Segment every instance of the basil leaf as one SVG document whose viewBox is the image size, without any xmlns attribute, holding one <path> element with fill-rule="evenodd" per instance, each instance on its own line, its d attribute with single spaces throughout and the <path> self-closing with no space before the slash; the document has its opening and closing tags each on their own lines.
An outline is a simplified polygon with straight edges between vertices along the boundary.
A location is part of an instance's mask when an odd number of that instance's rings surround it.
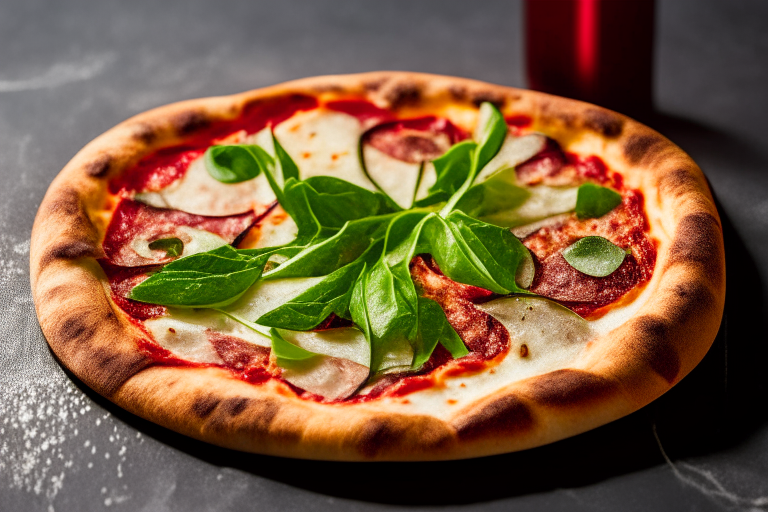
<svg viewBox="0 0 768 512">
<path fill-rule="evenodd" d="M 204 155 L 204 163 L 209 174 L 215 179 L 221 182 L 231 184 L 246 181 L 254 178 L 260 174 L 262 170 L 259 160 L 250 149 L 257 146 L 235 145 L 226 145 L 224 146 L 212 146 L 207 149 Z"/>
<path fill-rule="evenodd" d="M 285 340 L 280 334 L 276 328 L 270 329 L 271 343 L 271 349 L 277 360 L 278 365 L 283 365 L 280 363 L 306 360 L 318 355 L 291 343 Z"/>
<path fill-rule="evenodd" d="M 235 300 L 257 281 L 270 254 L 267 253 L 254 257 L 241 254 L 228 244 L 211 251 L 196 254 L 173 261 L 134 288 L 129 297 L 134 300 L 168 306 L 189 307 L 216 307 L 224 305 Z"/>
<path fill-rule="evenodd" d="M 298 180 L 300 179 L 299 170 L 296 164 L 290 156 L 281 145 L 275 136 L 273 131 L 271 132 L 277 164 L 275 171 L 275 175 L 284 183 L 291 178 Z"/>
<path fill-rule="evenodd" d="M 473 217 L 483 217 L 518 208 L 522 205 L 531 197 L 531 193 L 528 189 L 515 185 L 515 168 L 510 168 L 496 173 L 487 180 L 471 187 L 456 205 L 456 209 L 460 210 Z"/>
<path fill-rule="evenodd" d="M 612 210 L 622 202 L 622 197 L 617 191 L 591 183 L 586 183 L 579 186 L 575 210 L 579 219 L 597 218 L 606 214 Z"/>
<path fill-rule="evenodd" d="M 439 304 L 429 298 L 418 297 L 418 309 L 419 329 L 414 346 L 414 359 L 412 365 L 412 369 L 419 369 L 428 361 L 439 341 L 451 354 L 455 358 L 459 358 L 468 354 L 469 352 L 461 339 L 453 328 L 448 322 L 445 314 Z"/>
<path fill-rule="evenodd" d="M 530 255 L 527 248 L 507 229 L 473 219 L 458 210 L 449 215 L 446 221 L 453 231 L 460 236 L 460 240 L 469 251 L 468 254 L 478 268 L 509 293 L 524 292 L 517 284 L 517 271 L 519 267 Z"/>
<path fill-rule="evenodd" d="M 395 214 L 365 218 L 346 223 L 343 228 L 331 237 L 305 247 L 297 254 L 277 268 L 266 273 L 264 277 L 269 279 L 292 277 L 311 277 L 327 275 L 358 258 L 375 241 L 383 237 L 389 223 Z"/>
<path fill-rule="evenodd" d="M 149 249 L 154 250 L 161 250 L 165 251 L 167 257 L 176 257 L 182 254 L 184 246 L 183 242 L 178 238 L 175 237 L 171 238 L 165 238 L 156 240 L 148 244 Z"/>
<path fill-rule="evenodd" d="M 500 150 L 508 131 L 505 120 L 497 108 L 490 103 L 484 102 L 480 108 L 478 124 L 475 137 L 478 142 L 477 148 L 472 153 L 472 160 L 470 170 L 466 178 L 460 187 L 448 200 L 439 214 L 444 217 L 450 213 L 472 185 L 479 172 Z"/>
<path fill-rule="evenodd" d="M 565 260 L 575 269 L 585 274 L 595 277 L 606 277 L 618 269 L 630 251 L 622 249 L 603 237 L 597 236 L 589 236 L 581 239 L 563 250 L 562 254 Z"/>
<path fill-rule="evenodd" d="M 316 176 L 303 181 L 308 201 L 313 212 L 323 226 L 335 228 L 340 228 L 348 221 L 389 213 L 397 211 L 386 201 L 386 197 L 382 194 L 371 191 L 337 178 L 326 176 Z"/>
<path fill-rule="evenodd" d="M 508 132 L 507 124 L 503 116 L 500 112 L 492 103 L 485 102 L 481 104 L 478 119 L 478 123 L 475 135 L 478 144 L 478 148 L 474 154 L 473 169 L 474 175 L 472 177 L 473 181 L 477 174 L 499 151 L 505 139 Z"/>
<path fill-rule="evenodd" d="M 369 265 L 375 262 L 383 246 L 383 240 L 370 246 L 363 255 L 352 263 L 333 272 L 320 282 L 294 298 L 260 317 L 256 320 L 256 324 L 299 331 L 311 330 L 333 313 L 342 318 L 350 318 L 349 305 L 353 289 L 359 277 Z"/>
<path fill-rule="evenodd" d="M 437 177 L 435 184 L 429 188 L 427 197 L 416 202 L 414 206 L 428 206 L 447 201 L 461 186 L 467 178 L 471 170 L 473 153 L 477 146 L 475 142 L 467 140 L 454 145 L 444 154 L 433 161 Z"/>
</svg>

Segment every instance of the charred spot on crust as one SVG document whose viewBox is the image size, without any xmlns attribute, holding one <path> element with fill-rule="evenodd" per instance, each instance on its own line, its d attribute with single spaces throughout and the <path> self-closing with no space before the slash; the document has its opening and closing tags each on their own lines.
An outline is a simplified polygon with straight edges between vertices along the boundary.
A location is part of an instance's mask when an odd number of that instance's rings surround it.
<svg viewBox="0 0 768 512">
<path fill-rule="evenodd" d="M 365 82 L 363 86 L 365 90 L 374 92 L 379 90 L 388 80 L 385 76 L 374 80 L 370 80 Z"/>
<path fill-rule="evenodd" d="M 658 181 L 659 188 L 663 194 L 678 196 L 692 189 L 697 189 L 699 183 L 697 178 L 690 170 L 683 168 L 677 168 L 663 174 Z"/>
<path fill-rule="evenodd" d="M 682 219 L 676 231 L 670 251 L 669 266 L 680 263 L 685 264 L 697 264 L 702 265 L 707 275 L 718 283 L 722 278 L 722 269 L 723 265 L 721 251 L 721 228 L 717 219 L 708 212 L 691 213 Z"/>
<path fill-rule="evenodd" d="M 670 325 L 666 320 L 656 316 L 646 315 L 637 318 L 632 325 L 632 330 L 635 334 L 632 344 L 633 348 L 641 353 L 641 357 L 653 371 L 670 383 L 674 381 L 680 371 L 681 363 L 677 352 L 670 342 Z"/>
<path fill-rule="evenodd" d="M 60 325 L 57 334 L 57 339 L 63 344 L 67 344 L 76 340 L 81 343 L 86 342 L 94 336 L 97 330 L 97 326 L 93 323 L 85 321 L 86 317 L 79 314 L 67 317 Z"/>
<path fill-rule="evenodd" d="M 62 214 L 66 216 L 83 216 L 84 214 L 83 207 L 78 192 L 71 188 L 63 189 L 59 196 L 48 204 L 48 214 Z"/>
<path fill-rule="evenodd" d="M 454 100 L 461 102 L 467 101 L 469 97 L 468 91 L 465 86 L 455 85 L 451 85 L 448 89 L 449 93 Z"/>
<path fill-rule="evenodd" d="M 655 154 L 662 150 L 664 146 L 664 140 L 661 136 L 655 135 L 646 135 L 634 134 L 629 137 L 624 146 L 623 150 L 625 157 L 630 164 L 636 165 L 644 161 L 648 161 L 654 158 Z"/>
<path fill-rule="evenodd" d="M 505 96 L 503 94 L 496 91 L 488 90 L 475 91 L 471 94 L 470 101 L 478 108 L 482 103 L 487 102 L 491 103 L 499 109 L 503 110 L 506 100 Z"/>
<path fill-rule="evenodd" d="M 212 395 L 196 398 L 191 407 L 194 414 L 200 418 L 203 419 L 211 415 L 216 407 L 218 406 L 221 400 Z"/>
<path fill-rule="evenodd" d="M 471 410 L 469 414 L 458 419 L 454 424 L 460 439 L 469 440 L 513 435 L 531 429 L 534 424 L 533 416 L 528 406 L 519 397 L 512 395 L 506 395 L 487 402 L 479 407 Z"/>
<path fill-rule="evenodd" d="M 433 418 L 423 417 L 412 417 L 403 422 L 398 418 L 376 417 L 366 421 L 359 430 L 356 439 L 356 447 L 360 454 L 367 458 L 373 458 L 385 451 L 392 451 L 399 447 L 407 446 L 413 450 L 424 451 L 432 451 L 448 444 L 453 440 L 453 435 L 440 421 Z M 408 436 L 409 432 L 418 432 L 418 438 Z"/>
<path fill-rule="evenodd" d="M 40 264 L 42 268 L 48 265 L 52 262 L 59 259 L 70 260 L 74 260 L 86 257 L 98 258 L 102 256 L 100 248 L 93 242 L 81 240 L 76 240 L 59 243 L 49 248 L 42 257 Z"/>
<path fill-rule="evenodd" d="M 111 168 L 112 158 L 110 155 L 102 155 L 85 166 L 84 170 L 87 175 L 94 178 L 103 178 L 108 174 Z"/>
<path fill-rule="evenodd" d="M 673 291 L 676 300 L 670 304 L 670 317 L 673 322 L 683 324 L 693 319 L 701 318 L 711 313 L 716 303 L 715 297 L 708 287 L 698 280 L 691 280 L 676 284 Z"/>
<path fill-rule="evenodd" d="M 112 350 L 105 348 L 101 348 L 94 351 L 89 355 L 94 367 L 98 369 L 100 375 L 99 384 L 101 387 L 100 391 L 108 396 L 114 393 L 131 377 L 152 363 L 145 355 L 138 353 L 116 353 Z"/>
<path fill-rule="evenodd" d="M 372 458 L 379 454 L 384 447 L 392 447 L 398 444 L 401 439 L 399 429 L 394 428 L 393 422 L 383 418 L 376 418 L 368 421 L 363 425 L 359 432 L 357 448 L 364 457 Z"/>
<path fill-rule="evenodd" d="M 615 391 L 615 386 L 609 381 L 597 375 L 582 370 L 562 369 L 539 376 L 533 382 L 531 386 L 531 395 L 533 400 L 545 406 L 562 408 L 576 406 L 600 400 L 611 394 Z"/>
<path fill-rule="evenodd" d="M 620 135 L 623 129 L 624 121 L 621 117 L 608 111 L 595 109 L 587 109 L 584 114 L 584 123 L 585 127 L 594 131 L 608 138 L 614 138 Z"/>
<path fill-rule="evenodd" d="M 221 409 L 227 414 L 232 417 L 236 416 L 240 414 L 245 410 L 248 405 L 249 399 L 244 397 L 235 397 L 224 400 L 221 404 Z"/>
<path fill-rule="evenodd" d="M 172 118 L 171 122 L 178 135 L 187 136 L 199 130 L 206 128 L 210 125 L 210 120 L 206 114 L 201 111 L 194 110 L 181 113 Z"/>
<path fill-rule="evenodd" d="M 421 89 L 420 85 L 414 82 L 400 82 L 393 85 L 386 93 L 385 98 L 389 104 L 391 109 L 395 110 L 405 106 L 418 103 L 421 98 Z"/>
<path fill-rule="evenodd" d="M 157 140 L 158 136 L 158 132 L 157 128 L 145 123 L 140 123 L 135 127 L 133 135 L 134 139 L 145 144 L 146 145 L 150 145 Z"/>
</svg>

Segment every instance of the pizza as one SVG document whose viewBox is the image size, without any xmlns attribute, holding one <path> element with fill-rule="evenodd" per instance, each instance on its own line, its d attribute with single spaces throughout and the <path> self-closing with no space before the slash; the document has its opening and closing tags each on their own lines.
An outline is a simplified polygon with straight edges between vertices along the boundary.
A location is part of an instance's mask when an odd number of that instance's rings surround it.
<svg viewBox="0 0 768 512">
<path fill-rule="evenodd" d="M 54 354 L 80 380 L 122 408 L 177 432 L 227 448 L 290 457 L 337 460 L 430 460 L 475 457 L 530 448 L 583 432 L 635 411 L 670 389 L 704 357 L 719 327 L 724 303 L 725 273 L 721 223 L 706 181 L 696 164 L 668 139 L 631 119 L 591 104 L 459 78 L 411 73 L 381 72 L 305 79 L 235 95 L 182 102 L 139 114 L 101 135 L 79 152 L 54 180 L 40 206 L 31 238 L 31 279 L 38 320 Z"/>
</svg>

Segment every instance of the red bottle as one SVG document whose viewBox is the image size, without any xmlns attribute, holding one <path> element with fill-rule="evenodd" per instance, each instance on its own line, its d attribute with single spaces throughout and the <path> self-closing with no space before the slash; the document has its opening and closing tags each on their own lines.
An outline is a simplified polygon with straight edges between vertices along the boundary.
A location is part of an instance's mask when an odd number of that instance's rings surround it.
<svg viewBox="0 0 768 512">
<path fill-rule="evenodd" d="M 545 92 L 587 101 L 638 117 L 646 117 L 652 109 L 653 40 L 654 36 L 654 0 L 526 0 L 526 42 L 527 70 L 530 88 Z"/>
</svg>

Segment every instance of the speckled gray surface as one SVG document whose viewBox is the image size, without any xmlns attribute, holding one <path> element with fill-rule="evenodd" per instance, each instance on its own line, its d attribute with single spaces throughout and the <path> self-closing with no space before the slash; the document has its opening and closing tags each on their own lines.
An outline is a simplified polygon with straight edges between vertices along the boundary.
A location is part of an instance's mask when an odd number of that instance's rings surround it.
<svg viewBox="0 0 768 512">
<path fill-rule="evenodd" d="M 50 353 L 37 324 L 28 286 L 29 234 L 37 207 L 56 172 L 89 140 L 125 118 L 152 107 L 187 98 L 231 93 L 305 76 L 384 69 L 404 69 L 470 77 L 508 85 L 524 86 L 520 4 L 508 2 L 344 1 L 112 2 L 5 0 L 0 4 L 0 375 L 0 511 L 85 511 L 112 508 L 125 511 L 270 510 L 375 510 L 443 506 L 475 510 L 768 510 L 768 402 L 766 380 L 765 292 L 768 275 L 768 139 L 768 1 L 662 0 L 659 5 L 656 94 L 660 114 L 649 123 L 689 151 L 707 173 L 724 215 L 728 272 L 728 295 L 724 325 L 706 360 L 675 389 L 647 408 L 627 418 L 575 438 L 523 453 L 452 463 L 354 465 L 285 460 L 234 453 L 183 438 L 123 412 L 84 387 L 61 368 Z"/>
</svg>

